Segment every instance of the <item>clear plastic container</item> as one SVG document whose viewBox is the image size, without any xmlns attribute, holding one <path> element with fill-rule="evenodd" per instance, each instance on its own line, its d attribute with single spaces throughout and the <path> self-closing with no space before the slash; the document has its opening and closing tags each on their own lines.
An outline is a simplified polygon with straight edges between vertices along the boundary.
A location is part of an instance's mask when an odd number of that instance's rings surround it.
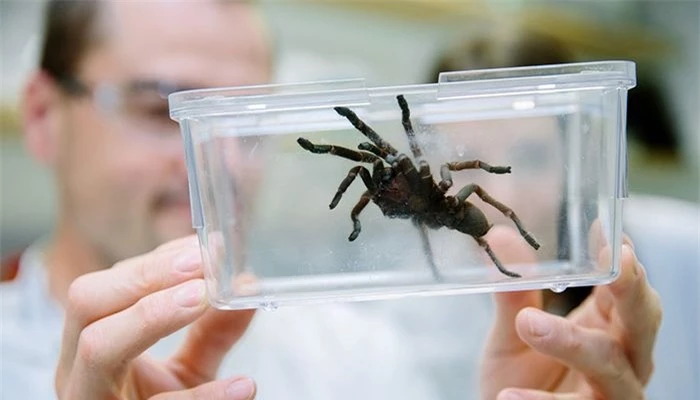
<svg viewBox="0 0 700 400">
<path fill-rule="evenodd" d="M 436 84 L 368 88 L 359 80 L 197 90 L 174 93 L 169 96 L 171 117 L 181 125 L 189 178 L 193 224 L 199 236 L 211 304 L 221 309 L 232 309 L 425 295 L 548 288 L 557 291 L 573 286 L 604 284 L 614 279 L 619 271 L 622 201 L 626 196 L 626 92 L 636 84 L 635 64 L 626 60 L 443 73 Z M 483 232 L 496 224 L 518 229 L 505 208 L 479 194 L 486 194 L 511 210 L 534 240 L 530 241 L 534 262 L 502 265 L 502 272 L 481 244 Z M 350 183 L 342 195 L 336 195 L 342 182 Z M 410 113 L 408 131 L 402 113 Z M 363 123 L 375 132 L 361 131 Z"/>
</svg>

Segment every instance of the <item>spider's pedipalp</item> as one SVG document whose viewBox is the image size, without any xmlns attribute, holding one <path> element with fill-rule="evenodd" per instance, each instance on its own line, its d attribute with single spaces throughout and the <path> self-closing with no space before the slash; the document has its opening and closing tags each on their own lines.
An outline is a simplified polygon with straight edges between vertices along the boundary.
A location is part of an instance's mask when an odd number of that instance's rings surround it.
<svg viewBox="0 0 700 400">
<path fill-rule="evenodd" d="M 392 172 L 391 168 L 385 168 L 383 163 L 379 160 L 374 162 L 373 167 L 372 179 L 376 186 L 380 185 L 382 181 L 386 181 L 391 178 Z"/>
<path fill-rule="evenodd" d="M 332 201 L 329 206 L 330 209 L 334 209 L 339 202 L 342 196 L 351 184 L 355 179 L 359 173 L 363 181 L 367 188 L 370 192 L 374 192 L 376 188 L 375 184 L 372 179 L 369 172 L 365 167 L 361 166 L 356 166 L 351 169 L 348 173 L 346 177 L 341 183 Z"/>
<path fill-rule="evenodd" d="M 387 157 L 393 157 L 385 151 L 382 150 L 373 144 L 369 142 L 363 142 L 358 145 L 358 149 L 361 150 L 370 152 L 374 154 L 383 159 L 387 159 Z"/>
</svg>

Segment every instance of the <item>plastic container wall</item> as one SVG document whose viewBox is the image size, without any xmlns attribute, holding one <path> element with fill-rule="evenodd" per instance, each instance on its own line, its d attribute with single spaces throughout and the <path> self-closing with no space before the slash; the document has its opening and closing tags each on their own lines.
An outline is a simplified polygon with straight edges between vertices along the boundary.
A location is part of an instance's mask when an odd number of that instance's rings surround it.
<svg viewBox="0 0 700 400">
<path fill-rule="evenodd" d="M 368 88 L 359 80 L 198 90 L 175 93 L 170 96 L 171 117 L 181 124 L 189 178 L 193 222 L 200 239 L 210 300 L 215 307 L 230 309 L 335 301 L 378 299 L 402 296 L 548 288 L 558 291 L 567 287 L 607 283 L 618 276 L 622 202 L 626 195 L 626 152 L 625 129 L 627 91 L 636 85 L 634 63 L 622 61 L 601 62 L 444 73 L 437 84 Z M 527 237 L 518 231 L 516 219 L 531 237 L 527 255 L 513 264 L 509 255 L 493 251 L 492 258 L 483 244 L 483 232 L 491 226 L 506 226 L 525 244 Z M 409 113 L 410 129 L 406 130 L 404 113 Z M 403 111 L 397 96 L 404 98 L 407 106 Z M 494 258 L 504 270 L 496 268 Z"/>
</svg>

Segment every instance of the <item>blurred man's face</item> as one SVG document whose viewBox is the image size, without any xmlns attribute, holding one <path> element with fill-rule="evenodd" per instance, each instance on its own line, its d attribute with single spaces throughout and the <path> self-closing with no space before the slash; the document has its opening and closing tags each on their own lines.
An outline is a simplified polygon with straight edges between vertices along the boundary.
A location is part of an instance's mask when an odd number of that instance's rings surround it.
<svg viewBox="0 0 700 400">
<path fill-rule="evenodd" d="M 85 55 L 76 78 L 92 87 L 123 88 L 120 95 L 103 103 L 86 98 L 69 98 L 60 132 L 61 148 L 58 166 L 59 183 L 64 204 L 64 216 L 75 223 L 83 236 L 92 241 L 111 262 L 149 250 L 166 241 L 192 232 L 186 170 L 179 126 L 168 117 L 167 99 L 158 96 L 157 83 L 187 87 L 209 87 L 267 83 L 270 78 L 269 53 L 263 29 L 250 5 L 203 2 L 117 2 L 105 5 L 103 26 L 107 42 Z"/>
</svg>

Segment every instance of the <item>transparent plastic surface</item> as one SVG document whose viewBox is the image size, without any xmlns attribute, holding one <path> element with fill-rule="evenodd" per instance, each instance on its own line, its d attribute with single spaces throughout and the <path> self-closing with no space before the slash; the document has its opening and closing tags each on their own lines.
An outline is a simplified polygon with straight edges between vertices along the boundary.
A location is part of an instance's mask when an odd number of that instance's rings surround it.
<svg viewBox="0 0 700 400">
<path fill-rule="evenodd" d="M 360 81 L 314 82 L 305 84 L 213 89 L 175 93 L 170 96 L 171 116 L 181 124 L 185 146 L 194 226 L 200 238 L 210 299 L 217 308 L 231 309 L 408 296 L 548 288 L 559 292 L 567 287 L 608 283 L 618 275 L 622 201 L 626 195 L 626 157 L 625 128 L 627 91 L 635 85 L 634 63 L 616 61 L 540 67 L 445 73 L 437 84 L 368 88 Z M 501 272 L 480 242 L 485 229 L 500 224 L 518 232 L 515 218 L 537 243 L 534 262 L 501 265 L 508 273 Z M 398 96 L 405 99 L 411 125 L 407 132 Z M 361 132 L 363 122 L 379 136 Z M 358 116 L 354 127 L 346 109 Z"/>
</svg>

